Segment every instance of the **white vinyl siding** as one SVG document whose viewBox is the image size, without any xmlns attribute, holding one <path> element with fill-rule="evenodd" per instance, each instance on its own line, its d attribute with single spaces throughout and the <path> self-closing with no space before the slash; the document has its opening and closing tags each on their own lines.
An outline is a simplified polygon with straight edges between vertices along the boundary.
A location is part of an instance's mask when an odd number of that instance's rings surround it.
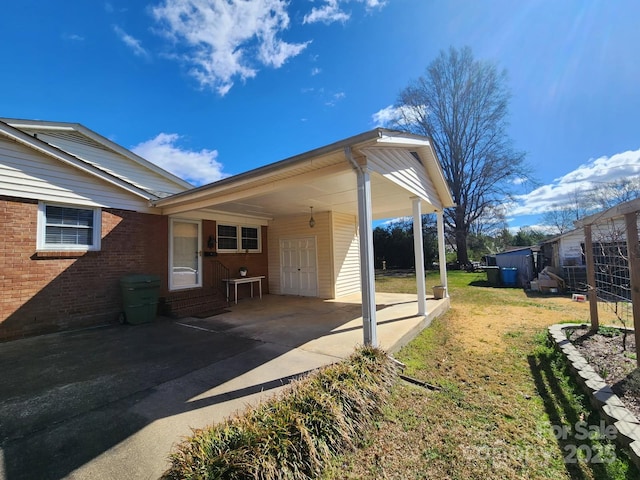
<svg viewBox="0 0 640 480">
<path fill-rule="evenodd" d="M 80 208 L 70 205 L 63 205 L 40 202 L 38 212 L 37 250 L 42 251 L 91 251 L 100 250 L 101 230 L 101 212 L 99 208 Z"/>
<path fill-rule="evenodd" d="M 585 241 L 584 230 L 581 228 L 561 236 L 558 242 L 560 266 L 582 265 L 582 251 Z M 613 221 L 609 220 L 599 224 L 592 225 L 592 241 L 596 243 L 600 242 L 605 243 L 617 241 L 626 241 L 626 225 L 624 219 L 620 218 Z M 640 227 L 640 220 L 638 224 Z"/>
<path fill-rule="evenodd" d="M 584 233 L 581 229 L 577 231 L 569 234 L 561 239 L 559 243 L 559 256 L 560 266 L 569 266 L 582 265 L 582 245 L 585 241 Z"/>
<path fill-rule="evenodd" d="M 333 241 L 333 257 L 335 277 L 335 298 L 350 294 L 360 292 L 361 288 L 359 254 L 359 239 L 357 231 L 357 218 L 353 216 L 334 212 L 332 215 Z"/>
<path fill-rule="evenodd" d="M 118 208 L 149 213 L 153 211 L 145 200 L 65 164 L 12 141 L 0 140 L 0 195 L 73 205 Z"/>
<path fill-rule="evenodd" d="M 385 148 L 375 148 L 368 149 L 366 148 L 362 150 L 367 156 L 367 165 L 375 172 L 426 201 L 435 206 L 440 206 L 441 203 L 435 187 L 424 166 L 409 152 L 403 149 Z"/>
<path fill-rule="evenodd" d="M 37 138 L 76 156 L 87 162 L 144 190 L 156 193 L 160 196 L 182 192 L 184 188 L 122 155 L 94 141 L 78 132 L 37 132 Z"/>
<path fill-rule="evenodd" d="M 309 215 L 286 217 L 280 217 L 273 220 L 269 223 L 268 245 L 269 283 L 269 291 L 273 294 L 281 294 L 280 245 L 281 239 L 287 239 L 306 238 L 311 236 L 315 237 L 316 244 L 318 286 L 318 298 L 334 298 L 333 278 L 332 243 L 330 233 L 330 214 L 326 212 L 314 213 L 316 224 L 314 228 L 309 227 Z"/>
</svg>

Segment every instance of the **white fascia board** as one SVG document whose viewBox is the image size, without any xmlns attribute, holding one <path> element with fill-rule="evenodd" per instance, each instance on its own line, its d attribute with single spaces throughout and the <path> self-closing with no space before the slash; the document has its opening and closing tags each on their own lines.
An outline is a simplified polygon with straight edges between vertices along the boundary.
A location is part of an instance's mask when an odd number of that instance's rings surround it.
<svg viewBox="0 0 640 480">
<path fill-rule="evenodd" d="M 146 200 L 151 201 L 157 198 L 148 192 L 137 187 L 121 179 L 91 165 L 84 161 L 32 136 L 25 133 L 20 130 L 0 121 L 0 135 L 55 159 L 82 171 L 90 175 L 127 191 Z"/>
<path fill-rule="evenodd" d="M 414 147 L 418 147 L 429 146 L 430 142 L 426 139 L 409 138 L 402 136 L 390 136 L 384 135 L 375 142 L 379 145 L 388 145 L 397 147 L 401 146 Z"/>
<path fill-rule="evenodd" d="M 168 215 L 173 218 L 180 218 L 200 220 L 210 220 L 218 222 L 245 225 L 268 226 L 270 219 L 262 218 L 234 213 L 211 210 L 195 210 L 181 213 L 172 214 Z"/>
</svg>

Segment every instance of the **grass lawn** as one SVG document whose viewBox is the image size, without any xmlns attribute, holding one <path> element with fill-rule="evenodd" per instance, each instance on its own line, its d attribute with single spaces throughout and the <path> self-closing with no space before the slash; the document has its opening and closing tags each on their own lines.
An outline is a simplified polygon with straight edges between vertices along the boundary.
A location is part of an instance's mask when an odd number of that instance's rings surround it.
<svg viewBox="0 0 640 480">
<path fill-rule="evenodd" d="M 568 379 L 562 362 L 546 342 L 546 326 L 560 322 L 588 322 L 588 304 L 572 302 L 570 298 L 558 296 L 529 296 L 520 289 L 486 287 L 484 273 L 449 272 L 449 284 L 452 306 L 448 313 L 436 321 L 395 356 L 407 365 L 405 374 L 442 387 L 438 392 L 403 382 L 398 383 L 380 421 L 365 445 L 353 453 L 339 459 L 326 472 L 324 478 L 447 479 L 636 479 L 640 476 L 623 452 L 604 439 L 583 437 L 575 426 L 581 419 L 588 425 L 599 425 L 600 418 L 588 408 L 588 403 Z M 377 279 L 377 291 L 415 293 L 415 278 L 382 276 Z M 437 277 L 428 275 L 428 285 L 439 283 Z M 559 434 L 563 425 L 568 435 Z"/>
</svg>

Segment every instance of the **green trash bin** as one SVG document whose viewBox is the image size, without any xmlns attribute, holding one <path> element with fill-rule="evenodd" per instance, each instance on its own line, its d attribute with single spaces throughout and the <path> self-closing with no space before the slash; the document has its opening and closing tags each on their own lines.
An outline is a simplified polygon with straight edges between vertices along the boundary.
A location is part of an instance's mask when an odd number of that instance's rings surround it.
<svg viewBox="0 0 640 480">
<path fill-rule="evenodd" d="M 485 266 L 484 269 L 486 271 L 488 283 L 492 286 L 500 286 L 501 282 L 500 277 L 500 267 L 496 266 Z"/>
<path fill-rule="evenodd" d="M 154 275 L 148 275 L 139 274 L 122 277 L 120 281 L 122 291 L 124 312 L 120 315 L 121 324 L 125 322 L 132 324 L 148 323 L 154 320 L 157 315 L 157 308 L 159 296 L 160 278 Z"/>
</svg>

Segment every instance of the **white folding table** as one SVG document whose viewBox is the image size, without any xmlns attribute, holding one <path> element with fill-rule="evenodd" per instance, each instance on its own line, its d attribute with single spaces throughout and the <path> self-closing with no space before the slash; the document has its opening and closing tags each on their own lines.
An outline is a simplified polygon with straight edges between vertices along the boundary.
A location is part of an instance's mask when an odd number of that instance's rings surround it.
<svg viewBox="0 0 640 480">
<path fill-rule="evenodd" d="M 253 284 L 257 283 L 259 287 L 259 294 L 262 299 L 262 280 L 266 276 L 257 276 L 253 277 L 249 277 L 229 278 L 221 280 L 226 283 L 226 292 L 227 302 L 229 302 L 229 285 L 234 285 L 234 296 L 235 304 L 237 304 L 238 296 L 238 285 L 241 284 L 249 283 L 251 288 L 251 296 L 253 299 Z"/>
</svg>

